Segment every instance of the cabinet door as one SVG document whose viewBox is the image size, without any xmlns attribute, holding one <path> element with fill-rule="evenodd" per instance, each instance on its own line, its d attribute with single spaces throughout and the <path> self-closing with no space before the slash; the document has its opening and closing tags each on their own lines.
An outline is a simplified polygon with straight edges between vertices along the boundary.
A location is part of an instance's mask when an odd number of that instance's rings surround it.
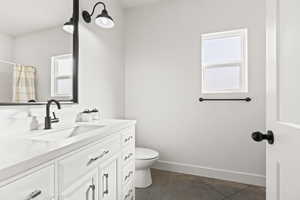
<svg viewBox="0 0 300 200">
<path fill-rule="evenodd" d="M 79 179 L 75 182 L 69 187 L 64 190 L 61 194 L 61 196 L 60 200 L 97 200 L 98 198 L 98 187 L 97 174 L 97 170 L 96 170 L 91 173 L 90 173 Z"/>
<path fill-rule="evenodd" d="M 113 159 L 100 167 L 100 174 L 99 181 L 101 182 L 99 191 L 100 191 L 100 196 L 99 200 L 117 200 L 118 184 L 117 176 L 118 168 L 118 159 Z"/>
</svg>

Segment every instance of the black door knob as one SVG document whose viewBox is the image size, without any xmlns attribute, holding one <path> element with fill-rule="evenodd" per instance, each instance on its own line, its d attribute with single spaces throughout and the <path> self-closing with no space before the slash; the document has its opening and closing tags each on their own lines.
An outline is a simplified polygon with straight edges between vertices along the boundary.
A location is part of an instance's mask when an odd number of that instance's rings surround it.
<svg viewBox="0 0 300 200">
<path fill-rule="evenodd" d="M 274 135 L 272 131 L 268 131 L 267 134 L 264 134 L 260 132 L 256 132 L 252 133 L 252 139 L 257 142 L 260 142 L 264 140 L 267 140 L 269 144 L 274 144 Z"/>
</svg>

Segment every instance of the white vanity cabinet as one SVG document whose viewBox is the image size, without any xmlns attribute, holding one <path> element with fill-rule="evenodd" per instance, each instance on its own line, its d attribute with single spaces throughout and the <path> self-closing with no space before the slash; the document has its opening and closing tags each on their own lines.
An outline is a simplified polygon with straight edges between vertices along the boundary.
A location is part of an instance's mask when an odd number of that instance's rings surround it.
<svg viewBox="0 0 300 200">
<path fill-rule="evenodd" d="M 106 163 L 100 167 L 99 180 L 99 200 L 114 200 L 118 199 L 118 193 L 119 189 L 118 180 L 118 167 L 119 157 L 116 157 Z"/>
<path fill-rule="evenodd" d="M 92 146 L 85 147 L 75 152 L 73 152 L 61 158 L 57 162 L 58 170 L 57 170 L 59 189 L 60 192 L 64 191 L 73 185 L 78 179 L 86 174 L 91 171 L 99 168 L 102 163 L 114 156 L 118 154 L 121 150 L 120 139 L 120 135 L 115 135 L 117 136 L 110 137 L 103 142 L 91 145 Z"/>
<path fill-rule="evenodd" d="M 118 200 L 118 170 L 117 165 L 119 157 L 115 156 L 114 158 L 105 163 L 98 167 L 94 170 L 75 181 L 67 188 L 65 190 L 61 191 L 60 200 Z"/>
<path fill-rule="evenodd" d="M 135 198 L 134 176 L 135 172 L 135 130 L 134 128 L 130 128 L 125 130 L 121 133 L 122 140 L 121 138 L 122 144 L 122 152 L 121 161 L 122 165 L 121 174 L 121 180 L 119 180 L 121 183 L 122 187 L 121 200 L 134 200 Z"/>
<path fill-rule="evenodd" d="M 63 200 L 94 200 L 98 199 L 98 188 L 97 175 L 97 171 L 95 170 L 85 175 L 77 180 L 69 187 L 63 191 L 60 194 L 58 199 Z"/>
<path fill-rule="evenodd" d="M 49 166 L 43 166 L 43 168 L 36 169 L 21 175 L 13 178 L 4 183 L 0 183 L 0 199 L 3 200 L 55 200 L 55 185 L 54 164 Z"/>
<path fill-rule="evenodd" d="M 50 160 L 48 164 L 37 168 L 9 180 L 4 183 L 0 183 L 0 200 L 4 199 L 15 200 L 134 200 L 134 169 L 135 129 L 133 125 L 110 135 L 99 141 L 95 141 L 74 151 L 68 153 L 53 160 Z"/>
</svg>

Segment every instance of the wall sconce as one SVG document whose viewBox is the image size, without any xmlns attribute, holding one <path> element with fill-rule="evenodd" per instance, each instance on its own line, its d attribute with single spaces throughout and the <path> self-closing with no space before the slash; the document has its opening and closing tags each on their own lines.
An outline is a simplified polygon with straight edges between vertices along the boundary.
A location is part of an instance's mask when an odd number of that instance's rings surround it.
<svg viewBox="0 0 300 200">
<path fill-rule="evenodd" d="M 113 18 L 110 16 L 109 15 L 106 9 L 106 5 L 102 2 L 97 2 L 99 3 L 96 3 L 91 14 L 87 11 L 86 10 L 82 12 L 82 16 L 84 20 L 86 23 L 90 23 L 91 22 L 91 18 L 94 14 L 96 7 L 101 4 L 104 8 L 101 13 L 101 14 L 96 17 L 95 20 L 95 24 L 103 28 L 108 29 L 113 28 L 115 24 Z"/>
<path fill-rule="evenodd" d="M 74 22 L 73 18 L 70 18 L 70 20 L 64 24 L 63 29 L 65 32 L 72 34 L 74 33 Z"/>
</svg>

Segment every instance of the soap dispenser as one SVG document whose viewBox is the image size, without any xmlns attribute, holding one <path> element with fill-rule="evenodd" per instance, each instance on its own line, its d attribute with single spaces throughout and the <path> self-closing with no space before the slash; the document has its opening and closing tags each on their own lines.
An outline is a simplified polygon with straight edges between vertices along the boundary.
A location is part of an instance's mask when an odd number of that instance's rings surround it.
<svg viewBox="0 0 300 200">
<path fill-rule="evenodd" d="M 39 122 L 37 118 L 37 116 L 33 116 L 32 119 L 30 126 L 30 130 L 34 131 L 32 130 L 38 130 L 39 128 Z"/>
</svg>

